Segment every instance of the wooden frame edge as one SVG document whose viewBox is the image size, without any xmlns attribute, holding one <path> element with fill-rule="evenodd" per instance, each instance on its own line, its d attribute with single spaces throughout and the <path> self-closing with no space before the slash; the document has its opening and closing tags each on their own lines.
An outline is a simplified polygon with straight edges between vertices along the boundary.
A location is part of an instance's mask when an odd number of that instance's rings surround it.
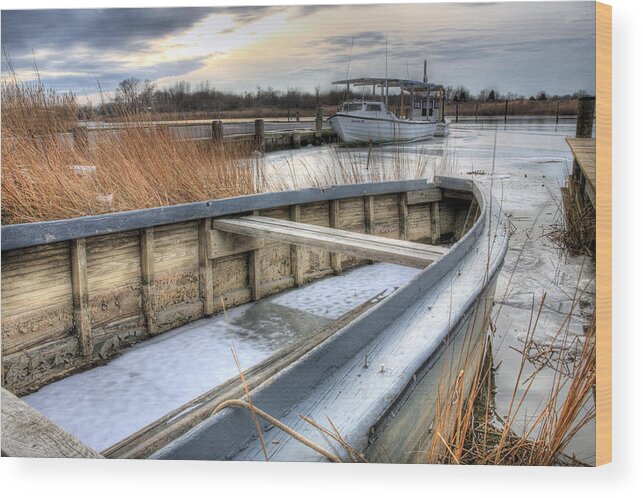
<svg viewBox="0 0 643 498">
<path fill-rule="evenodd" d="M 596 373 L 596 465 L 601 465 L 611 462 L 612 458 L 612 6 L 596 2 L 596 132 L 597 175 L 596 204 L 596 337 L 597 344 Z"/>
</svg>

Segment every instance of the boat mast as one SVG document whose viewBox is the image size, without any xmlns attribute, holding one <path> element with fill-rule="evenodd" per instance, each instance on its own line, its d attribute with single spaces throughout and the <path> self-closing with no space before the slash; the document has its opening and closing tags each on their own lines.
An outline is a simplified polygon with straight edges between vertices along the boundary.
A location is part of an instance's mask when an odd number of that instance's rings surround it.
<svg viewBox="0 0 643 498">
<path fill-rule="evenodd" d="M 348 82 L 350 67 L 352 56 L 352 52 L 354 44 L 354 40 L 355 36 L 353 35 L 350 49 L 349 54 L 347 69 L 346 78 L 346 95 L 344 99 L 345 102 L 350 96 L 350 83 Z"/>
<path fill-rule="evenodd" d="M 430 87 L 428 84 L 427 61 L 425 58 L 424 62 L 424 66 L 423 83 L 427 83 L 426 92 L 426 108 L 427 106 L 426 115 L 426 120 L 429 121 L 429 115 L 431 107 L 430 96 Z"/>
<path fill-rule="evenodd" d="M 385 60 L 386 58 L 385 65 L 385 81 L 386 89 L 385 106 L 388 111 L 388 33 L 386 33 L 386 38 L 385 53 L 386 55 Z"/>
</svg>

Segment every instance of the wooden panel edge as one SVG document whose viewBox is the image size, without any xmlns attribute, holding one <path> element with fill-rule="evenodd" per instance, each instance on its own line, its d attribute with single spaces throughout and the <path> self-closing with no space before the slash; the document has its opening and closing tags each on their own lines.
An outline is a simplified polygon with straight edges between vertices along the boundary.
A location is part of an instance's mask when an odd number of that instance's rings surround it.
<svg viewBox="0 0 643 498">
<path fill-rule="evenodd" d="M 597 371 L 596 388 L 596 465 L 601 465 L 611 462 L 612 458 L 612 251 L 611 247 L 612 241 L 612 108 L 612 6 L 596 2 L 596 86 L 597 92 L 596 137 L 597 177 L 596 200 L 596 277 L 597 281 L 596 310 Z"/>
</svg>

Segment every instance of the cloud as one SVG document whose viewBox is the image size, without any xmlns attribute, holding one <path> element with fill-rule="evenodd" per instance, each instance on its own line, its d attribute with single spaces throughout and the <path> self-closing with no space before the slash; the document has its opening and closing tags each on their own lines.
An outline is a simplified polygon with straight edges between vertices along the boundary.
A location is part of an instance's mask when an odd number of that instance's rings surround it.
<svg viewBox="0 0 643 498">
<path fill-rule="evenodd" d="M 211 8 L 162 8 L 158 9 L 81 9 L 59 10 L 19 10 L 2 12 L 2 46 L 9 55 L 22 55 L 36 49 L 45 49 L 63 51 L 79 47 L 116 52 L 123 52 L 148 49 L 151 41 L 180 32 L 187 29 L 215 10 Z"/>
<path fill-rule="evenodd" d="M 376 76 L 385 74 L 385 48 L 388 44 L 388 75 L 421 78 L 422 59 L 428 59 L 431 79 L 446 84 L 463 84 L 475 91 L 495 83 L 502 90 L 530 94 L 537 85 L 551 92 L 572 91 L 581 87 L 594 91 L 594 4 L 590 2 L 569 2 L 531 3 L 510 2 L 494 4 L 470 4 L 322 5 L 247 7 L 2 11 L 2 44 L 17 70 L 28 73 L 35 59 L 44 78 L 58 89 L 95 89 L 97 78 L 105 90 L 112 91 L 120 80 L 133 76 L 168 83 L 176 80 L 215 81 L 223 90 L 253 90 L 257 85 L 312 90 L 316 84 L 325 86 L 346 74 L 349 51 L 353 43 L 350 76 Z M 213 56 L 213 50 L 227 52 L 221 57 Z"/>
</svg>

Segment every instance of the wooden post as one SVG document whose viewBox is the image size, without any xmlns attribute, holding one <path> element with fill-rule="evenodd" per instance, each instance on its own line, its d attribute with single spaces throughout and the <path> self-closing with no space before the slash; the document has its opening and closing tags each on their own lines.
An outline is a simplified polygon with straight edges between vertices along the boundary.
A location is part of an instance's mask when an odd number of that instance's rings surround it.
<svg viewBox="0 0 643 498">
<path fill-rule="evenodd" d="M 556 124 L 560 123 L 559 122 L 559 109 L 560 101 L 557 101 L 556 104 Z"/>
<path fill-rule="evenodd" d="M 455 102 L 456 108 L 456 117 L 455 122 L 458 123 L 459 119 L 459 101 L 457 101 Z"/>
<path fill-rule="evenodd" d="M 375 219 L 374 210 L 374 196 L 365 196 L 364 199 L 364 206 L 365 228 L 365 233 L 371 235 L 375 235 L 375 230 L 374 217 Z M 375 262 L 372 260 L 368 260 L 370 264 Z"/>
<path fill-rule="evenodd" d="M 291 245 L 291 264 L 295 286 L 299 287 L 303 284 L 302 247 L 295 245 Z M 290 219 L 295 222 L 299 222 L 301 218 L 301 206 L 297 204 L 290 207 Z"/>
<path fill-rule="evenodd" d="M 401 109 L 399 117 L 401 117 L 402 118 L 404 114 L 404 90 L 402 89 L 400 89 L 400 109 Z"/>
<path fill-rule="evenodd" d="M 409 239 L 408 212 L 407 193 L 399 193 L 398 196 L 398 204 L 399 226 L 399 235 L 400 239 L 405 240 Z"/>
<path fill-rule="evenodd" d="M 439 206 L 439 202 L 434 202 L 430 204 L 430 214 L 431 236 L 431 241 L 433 245 L 439 244 L 441 240 L 440 221 Z"/>
<path fill-rule="evenodd" d="M 445 93 L 443 89 L 441 92 L 441 120 L 444 124 L 445 120 Z"/>
<path fill-rule="evenodd" d="M 147 330 L 149 335 L 155 335 L 156 331 L 155 326 L 153 299 L 154 261 L 154 227 L 145 228 L 140 231 L 140 254 L 141 274 L 142 296 L 142 309 L 146 322 Z"/>
<path fill-rule="evenodd" d="M 374 225 L 374 196 L 366 196 L 364 199 L 365 203 L 364 204 L 365 228 L 367 234 L 373 235 L 375 230 Z"/>
<path fill-rule="evenodd" d="M 478 123 L 478 113 L 479 101 L 476 101 L 475 110 L 475 123 Z"/>
<path fill-rule="evenodd" d="M 301 110 L 297 109 L 296 114 L 296 121 L 299 122 L 300 120 L 300 111 Z"/>
<path fill-rule="evenodd" d="M 265 152 L 265 136 L 264 119 L 255 119 L 255 140 L 256 150 L 260 152 Z"/>
<path fill-rule="evenodd" d="M 212 120 L 212 135 L 213 143 L 217 146 L 222 146 L 223 144 L 224 131 L 223 130 L 223 124 L 221 120 Z"/>
<path fill-rule="evenodd" d="M 323 111 L 321 107 L 318 107 L 317 110 L 315 122 L 315 145 L 321 145 L 322 141 L 323 118 Z"/>
<path fill-rule="evenodd" d="M 198 233 L 198 247 L 199 269 L 199 282 L 200 296 L 203 303 L 203 312 L 204 316 L 211 316 L 214 312 L 214 297 L 212 267 L 212 261 L 209 259 L 207 247 L 208 233 L 211 228 L 211 219 L 207 218 L 199 220 Z"/>
<path fill-rule="evenodd" d="M 330 228 L 340 229 L 340 204 L 339 200 L 331 200 L 329 204 L 329 224 Z M 342 271 L 342 257 L 340 253 L 330 252 L 331 266 L 336 274 L 340 274 Z"/>
<path fill-rule="evenodd" d="M 578 101 L 576 136 L 578 138 L 591 138 L 592 136 L 594 118 L 595 104 L 596 102 L 595 97 L 581 97 Z"/>
<path fill-rule="evenodd" d="M 504 118 L 504 122 L 506 125 L 507 121 L 508 105 L 508 99 L 505 100 Z"/>
<path fill-rule="evenodd" d="M 89 301 L 87 275 L 86 246 L 86 242 L 84 238 L 72 240 L 70 244 L 71 252 L 71 273 L 72 287 L 73 309 L 73 320 L 75 332 L 78 338 L 80 349 L 83 355 L 91 358 L 93 346 L 92 342 L 91 321 L 89 311 Z"/>
<path fill-rule="evenodd" d="M 261 299 L 260 265 L 260 249 L 256 249 L 249 252 L 248 263 L 248 278 L 251 295 L 251 300 L 256 301 Z M 258 215 L 260 211 L 253 211 L 253 215 Z"/>
</svg>

